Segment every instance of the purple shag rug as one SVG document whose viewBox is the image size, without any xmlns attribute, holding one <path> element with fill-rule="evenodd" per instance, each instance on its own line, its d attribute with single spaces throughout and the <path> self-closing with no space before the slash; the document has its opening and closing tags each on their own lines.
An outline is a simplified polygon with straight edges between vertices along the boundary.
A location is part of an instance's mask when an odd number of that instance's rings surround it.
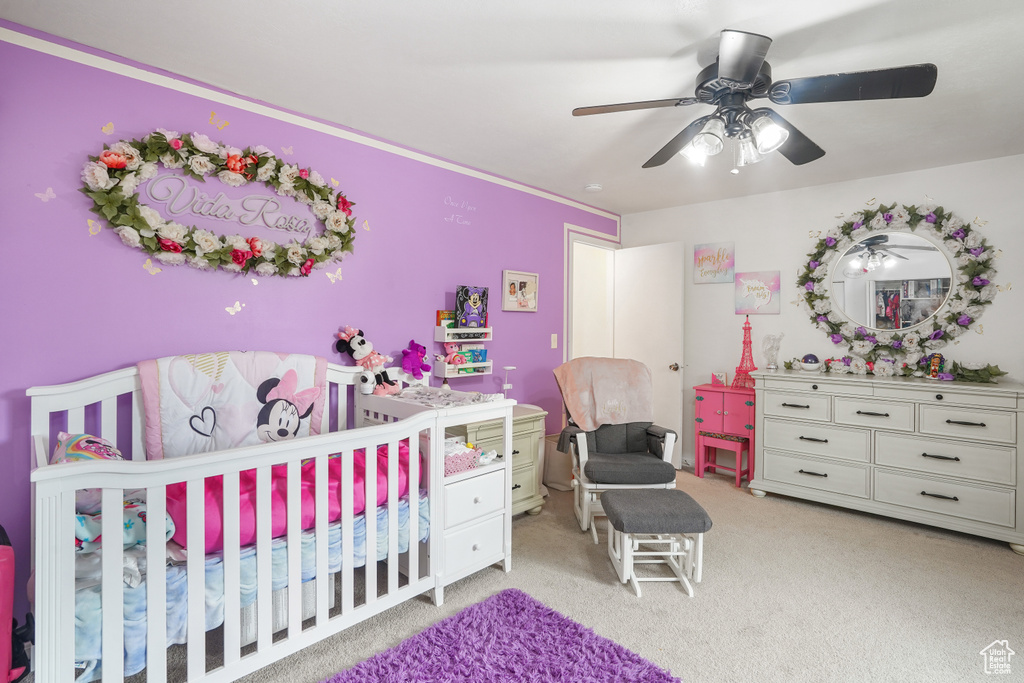
<svg viewBox="0 0 1024 683">
<path fill-rule="evenodd" d="M 508 589 L 439 622 L 404 642 L 328 679 L 325 683 L 431 683 L 454 681 L 475 683 L 548 682 L 583 683 L 679 683 L 679 679 L 630 651 L 551 609 L 519 590 Z"/>
</svg>

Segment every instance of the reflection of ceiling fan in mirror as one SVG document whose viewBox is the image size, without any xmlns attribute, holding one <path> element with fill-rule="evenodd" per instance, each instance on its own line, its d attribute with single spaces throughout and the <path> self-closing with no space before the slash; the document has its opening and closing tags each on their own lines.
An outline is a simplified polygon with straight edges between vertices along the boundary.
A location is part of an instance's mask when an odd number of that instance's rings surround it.
<svg viewBox="0 0 1024 683">
<path fill-rule="evenodd" d="M 772 109 L 762 108 L 750 110 L 748 100 L 764 98 L 777 105 L 899 98 L 923 97 L 931 93 L 937 80 L 937 66 L 928 64 L 773 81 L 771 68 L 765 58 L 772 39 L 762 35 L 727 29 L 721 33 L 717 60 L 699 73 L 696 79 L 695 97 L 687 97 L 576 108 L 572 111 L 574 116 L 665 107 L 677 107 L 700 103 L 715 106 L 715 111 L 692 122 L 642 166 L 646 168 L 662 165 L 678 153 L 703 167 L 706 157 L 722 152 L 726 137 L 735 141 L 735 173 L 738 167 L 755 163 L 776 149 L 793 164 L 800 165 L 816 160 L 826 154 L 822 149 Z"/>
<path fill-rule="evenodd" d="M 888 268 L 894 266 L 899 260 L 910 261 L 907 256 L 902 255 L 899 251 L 938 251 L 935 246 L 928 244 L 923 245 L 904 243 L 897 241 L 890 242 L 890 234 L 881 234 L 869 237 L 859 242 L 849 249 L 844 256 L 848 261 L 843 270 L 843 274 L 851 278 L 857 278 L 862 277 L 867 273 L 880 268 Z"/>
</svg>

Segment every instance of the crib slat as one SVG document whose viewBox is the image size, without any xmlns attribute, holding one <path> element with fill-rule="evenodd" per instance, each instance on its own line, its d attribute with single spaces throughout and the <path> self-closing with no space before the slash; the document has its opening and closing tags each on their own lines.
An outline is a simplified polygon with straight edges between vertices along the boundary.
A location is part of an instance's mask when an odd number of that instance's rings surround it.
<svg viewBox="0 0 1024 683">
<path fill-rule="evenodd" d="M 241 598 L 240 591 L 240 491 L 239 474 L 234 471 L 223 476 L 223 533 L 224 545 L 223 558 L 224 580 L 224 662 L 225 669 L 240 659 L 241 628 L 240 623 Z"/>
<path fill-rule="evenodd" d="M 302 589 L 301 572 L 302 566 L 301 483 L 301 461 L 293 460 L 287 464 L 287 532 L 288 554 L 288 631 L 290 639 L 296 637 L 301 633 L 302 609 Z"/>
<path fill-rule="evenodd" d="M 349 616 L 354 608 L 354 511 L 353 507 L 354 491 L 354 450 L 346 449 L 342 454 L 342 470 L 340 486 L 341 533 L 342 547 L 342 587 L 341 612 L 342 616 Z"/>
<path fill-rule="evenodd" d="M 409 463 L 408 470 L 409 492 L 409 543 L 407 556 L 409 581 L 410 584 L 417 582 L 420 578 L 419 557 L 419 488 L 420 474 L 419 431 L 409 437 Z"/>
<path fill-rule="evenodd" d="M 187 554 L 187 565 L 188 569 L 187 592 L 188 619 L 187 624 L 187 670 L 188 680 L 197 680 L 205 674 L 205 525 L 205 481 L 201 479 L 187 481 L 187 519 L 186 523 L 188 543 Z"/>
<path fill-rule="evenodd" d="M 399 559 L 398 554 L 399 540 L 398 536 L 399 520 L 399 470 L 400 462 L 398 441 L 394 440 L 388 443 L 388 552 L 387 556 L 388 582 L 388 595 L 394 595 L 398 589 L 398 579 Z"/>
<path fill-rule="evenodd" d="M 101 567 L 102 613 L 102 656 L 104 677 L 113 680 L 122 680 L 124 671 L 124 662 L 123 531 L 123 490 L 115 488 L 102 488 L 102 514 L 101 529 L 103 538 Z"/>
<path fill-rule="evenodd" d="M 85 432 L 85 416 L 84 407 L 75 407 L 67 410 L 67 432 L 71 434 L 79 434 Z"/>
<path fill-rule="evenodd" d="M 36 522 L 40 528 L 52 531 L 39 539 L 36 545 L 35 604 L 36 627 L 34 656 L 36 671 L 34 680 L 38 683 L 59 683 L 74 679 L 74 648 L 66 645 L 75 642 L 75 547 L 74 540 L 75 490 L 60 492 L 52 485 L 37 491 L 36 506 Z"/>
<path fill-rule="evenodd" d="M 262 653 L 269 649 L 272 641 L 272 588 L 271 503 L 271 469 L 268 465 L 257 469 L 257 502 L 256 506 L 257 526 L 257 650 Z"/>
<path fill-rule="evenodd" d="M 117 445 L 117 401 L 116 397 L 109 397 L 101 400 L 101 418 L 100 437 L 116 445 Z"/>
<path fill-rule="evenodd" d="M 328 590 L 333 590 L 333 584 L 328 575 L 328 470 L 329 458 L 327 454 L 319 453 L 315 461 L 315 532 L 316 544 L 315 548 L 316 584 L 316 627 L 324 626 L 328 618 Z"/>
<path fill-rule="evenodd" d="M 147 492 L 147 623 L 147 683 L 166 683 L 166 567 L 166 491 L 164 487 L 148 487 Z"/>
<path fill-rule="evenodd" d="M 348 422 L 349 397 L 348 394 L 349 387 L 346 385 L 339 385 L 337 393 L 337 402 L 336 411 L 337 427 L 339 431 L 343 431 L 352 427 Z"/>
<path fill-rule="evenodd" d="M 377 519 L 376 515 L 377 497 L 377 446 L 368 445 L 365 450 L 365 508 L 364 512 L 366 537 L 365 568 L 365 605 L 371 605 L 376 602 L 377 596 Z"/>
<path fill-rule="evenodd" d="M 146 451 L 144 443 L 144 428 L 141 426 L 145 424 L 144 413 L 144 404 L 141 390 L 137 389 L 132 394 L 131 404 L 132 408 L 132 460 L 141 461 L 146 459 Z"/>
</svg>

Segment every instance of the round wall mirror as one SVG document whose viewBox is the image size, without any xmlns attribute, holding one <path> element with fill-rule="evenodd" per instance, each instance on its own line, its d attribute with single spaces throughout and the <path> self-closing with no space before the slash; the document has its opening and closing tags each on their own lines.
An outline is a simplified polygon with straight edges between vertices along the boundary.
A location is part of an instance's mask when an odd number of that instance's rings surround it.
<svg viewBox="0 0 1024 683">
<path fill-rule="evenodd" d="M 832 305 L 858 326 L 874 330 L 907 330 L 929 321 L 944 305 L 952 290 L 952 267 L 944 252 L 934 243 L 919 235 L 905 232 L 883 232 L 868 235 L 851 245 L 839 258 L 832 271 L 830 289 Z"/>
</svg>

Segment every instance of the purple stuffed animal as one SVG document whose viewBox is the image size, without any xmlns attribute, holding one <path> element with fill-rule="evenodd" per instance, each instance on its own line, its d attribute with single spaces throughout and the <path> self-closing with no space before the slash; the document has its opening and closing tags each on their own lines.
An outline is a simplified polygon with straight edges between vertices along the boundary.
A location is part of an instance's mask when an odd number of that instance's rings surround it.
<svg viewBox="0 0 1024 683">
<path fill-rule="evenodd" d="M 411 339 L 407 349 L 402 349 L 402 369 L 417 380 L 422 379 L 424 370 L 429 371 L 431 368 L 430 364 L 425 362 L 426 348 Z"/>
</svg>

